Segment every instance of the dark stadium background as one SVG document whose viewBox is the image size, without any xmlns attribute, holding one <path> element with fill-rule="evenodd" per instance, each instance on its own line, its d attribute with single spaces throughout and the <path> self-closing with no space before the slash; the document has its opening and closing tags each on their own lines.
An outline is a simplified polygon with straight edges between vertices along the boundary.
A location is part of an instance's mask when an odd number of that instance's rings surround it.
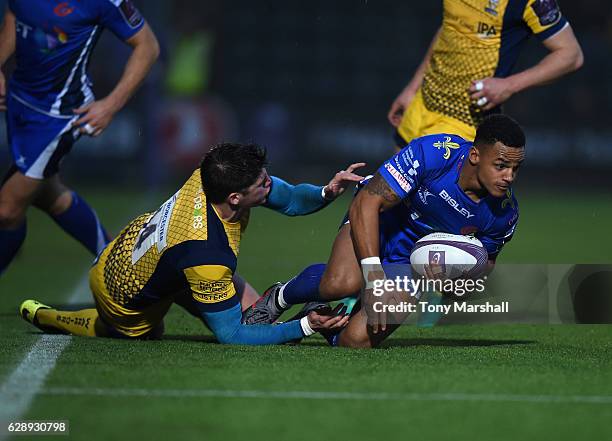
<svg viewBox="0 0 612 441">
<path fill-rule="evenodd" d="M 403 326 L 377 351 L 331 348 L 317 335 L 300 345 L 256 347 L 218 345 L 200 322 L 174 306 L 164 320 L 166 332 L 162 341 L 134 341 L 42 335 L 16 313 L 20 302 L 29 297 L 66 309 L 92 306 L 86 278 L 92 257 L 37 209 L 28 212 L 28 237 L 19 255 L 0 281 L 0 441 L 5 439 L 2 416 L 27 420 L 69 420 L 71 439 L 224 440 L 310 440 L 321 437 L 356 440 L 411 438 L 440 441 L 545 439 L 563 440 L 612 440 L 612 346 L 610 342 L 612 315 L 612 144 L 612 9 L 608 0 L 558 0 L 586 54 L 583 69 L 553 84 L 513 96 L 505 109 L 528 130 L 527 160 L 516 187 L 522 216 L 516 234 L 501 254 L 485 300 L 511 302 L 511 315 L 449 315 L 433 327 Z M 269 148 L 270 171 L 289 180 L 321 183 L 350 162 L 366 161 L 370 173 L 391 153 L 392 132 L 385 118 L 391 102 L 409 80 L 441 19 L 441 1 L 340 0 L 336 1 L 134 0 L 154 28 L 163 49 L 160 60 L 139 92 L 99 139 L 82 139 L 65 162 L 66 179 L 93 205 L 112 234 L 136 215 L 155 208 L 173 194 L 210 145 L 223 140 L 255 141 Z M 351 199 L 347 196 L 313 216 L 290 219 L 264 209 L 254 210 L 241 247 L 238 271 L 260 291 L 276 280 L 287 280 L 309 264 L 326 260 L 338 225 Z M 101 39 L 90 68 L 97 97 L 109 92 L 120 75 L 129 49 L 108 33 Z M 522 54 L 518 68 L 535 64 L 546 51 L 533 39 Z M 9 167 L 4 125 L 0 122 L 0 172 Z"/>
<path fill-rule="evenodd" d="M 162 46 L 162 57 L 145 85 L 101 139 L 80 141 L 64 167 L 75 179 L 83 180 L 163 185 L 180 180 L 210 144 L 223 140 L 253 140 L 269 148 L 273 172 L 288 178 L 319 178 L 350 161 L 366 161 L 373 167 L 388 156 L 392 143 L 386 114 L 392 100 L 407 83 L 424 54 L 441 17 L 441 1 L 426 2 L 364 1 L 252 1 L 134 0 L 155 30 Z M 504 110 L 524 125 L 528 133 L 528 161 L 517 187 L 520 192 L 542 187 L 547 191 L 578 192 L 610 189 L 612 160 L 610 116 L 612 112 L 612 8 L 604 0 L 560 1 L 583 47 L 586 62 L 581 70 L 551 85 L 529 90 L 512 97 Z M 94 54 L 91 70 L 97 96 L 103 96 L 117 81 L 129 50 L 107 32 Z M 520 58 L 518 69 L 536 63 L 546 51 L 532 38 Z M 6 148 L 1 148 L 0 166 L 6 164 Z M 0 143 L 5 144 L 4 125 L 0 126 Z"/>
</svg>

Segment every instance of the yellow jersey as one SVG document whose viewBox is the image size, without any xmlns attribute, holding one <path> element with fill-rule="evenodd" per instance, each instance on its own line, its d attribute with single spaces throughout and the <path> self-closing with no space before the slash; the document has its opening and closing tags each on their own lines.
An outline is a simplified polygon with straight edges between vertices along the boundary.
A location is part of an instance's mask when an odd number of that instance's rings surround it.
<svg viewBox="0 0 612 441">
<path fill-rule="evenodd" d="M 485 115 L 483 111 L 470 100 L 468 90 L 473 80 L 490 77 L 505 77 L 510 74 L 517 60 L 520 50 L 530 35 L 534 34 L 542 41 L 563 29 L 567 24 L 555 0 L 444 0 L 443 22 L 439 36 L 434 45 L 429 65 L 426 70 L 420 92 L 426 109 L 458 120 L 470 126 L 476 127 Z"/>
<path fill-rule="evenodd" d="M 177 295 L 189 294 L 195 301 L 206 304 L 211 311 L 226 309 L 239 301 L 231 278 L 236 268 L 241 236 L 248 223 L 248 210 L 240 221 L 232 223 L 223 221 L 208 201 L 202 188 L 200 171 L 196 170 L 184 185 L 155 212 L 143 214 L 135 219 L 106 247 L 90 272 L 90 284 L 101 318 L 114 329 L 125 335 L 134 337 L 146 334 L 159 324 Z"/>
</svg>

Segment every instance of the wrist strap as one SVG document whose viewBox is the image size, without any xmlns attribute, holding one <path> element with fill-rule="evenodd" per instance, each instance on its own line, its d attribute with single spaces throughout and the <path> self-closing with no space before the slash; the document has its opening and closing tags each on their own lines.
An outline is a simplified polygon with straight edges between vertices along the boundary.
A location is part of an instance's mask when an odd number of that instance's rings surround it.
<svg viewBox="0 0 612 441">
<path fill-rule="evenodd" d="M 306 316 L 301 319 L 300 318 L 300 323 L 302 330 L 302 331 L 306 337 L 312 335 L 316 332 L 311 327 L 307 316 Z"/>
<path fill-rule="evenodd" d="M 376 256 L 371 256 L 373 257 L 368 257 L 361 259 L 360 263 L 362 264 L 360 265 L 381 265 L 381 262 L 380 257 Z"/>
</svg>

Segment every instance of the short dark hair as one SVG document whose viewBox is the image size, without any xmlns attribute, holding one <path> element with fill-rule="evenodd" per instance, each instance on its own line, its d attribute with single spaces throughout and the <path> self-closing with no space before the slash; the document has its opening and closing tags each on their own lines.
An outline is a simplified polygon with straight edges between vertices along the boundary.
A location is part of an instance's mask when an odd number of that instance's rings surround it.
<svg viewBox="0 0 612 441">
<path fill-rule="evenodd" d="M 204 157 L 200 166 L 202 185 L 208 201 L 215 203 L 222 203 L 232 192 L 242 192 L 256 182 L 266 164 L 266 150 L 258 145 L 252 144 L 228 143 L 221 143 L 214 146 Z"/>
<path fill-rule="evenodd" d="M 486 117 L 477 128 L 474 144 L 476 146 L 494 145 L 498 141 L 509 147 L 521 148 L 525 146 L 525 135 L 519 124 L 509 116 L 501 114 L 495 114 Z"/>
</svg>

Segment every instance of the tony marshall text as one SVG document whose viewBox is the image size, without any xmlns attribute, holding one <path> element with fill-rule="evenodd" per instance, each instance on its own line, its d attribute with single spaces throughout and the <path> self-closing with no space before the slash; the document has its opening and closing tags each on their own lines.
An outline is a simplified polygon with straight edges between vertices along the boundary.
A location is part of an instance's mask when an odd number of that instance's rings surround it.
<svg viewBox="0 0 612 441">
<path fill-rule="evenodd" d="M 503 302 L 499 304 L 492 304 L 489 302 L 482 304 L 470 304 L 466 302 L 459 302 L 448 305 L 434 304 L 430 304 L 426 302 L 411 303 L 407 302 L 401 302 L 398 304 L 385 304 L 382 302 L 375 302 L 373 305 L 373 310 L 378 313 L 382 312 L 399 313 L 413 313 L 418 311 L 425 312 L 436 312 L 444 314 L 449 314 L 450 312 L 461 313 L 505 313 L 509 312 L 509 302 Z"/>
</svg>

